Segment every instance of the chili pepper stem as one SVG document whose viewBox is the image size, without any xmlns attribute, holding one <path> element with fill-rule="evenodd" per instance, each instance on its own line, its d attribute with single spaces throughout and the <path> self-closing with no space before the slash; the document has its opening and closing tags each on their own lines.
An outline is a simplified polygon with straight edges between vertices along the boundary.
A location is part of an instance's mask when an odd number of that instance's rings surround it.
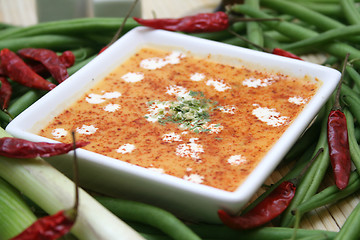
<svg viewBox="0 0 360 240">
<path fill-rule="evenodd" d="M 307 163 L 298 176 L 288 181 L 291 181 L 296 186 L 298 185 L 301 179 L 305 174 L 306 172 L 312 164 L 317 158 L 324 150 L 324 148 L 320 148 L 308 163 Z"/>
<path fill-rule="evenodd" d="M 251 45 L 263 51 L 264 52 L 270 53 L 272 52 L 268 49 L 254 43 L 250 41 L 246 38 L 237 33 L 230 29 L 228 29 L 229 32 L 238 38 Z"/>
<path fill-rule="evenodd" d="M 132 4 L 129 11 L 128 11 L 126 16 L 125 17 L 120 27 L 117 31 L 114 36 L 110 42 L 107 46 L 108 47 L 114 43 L 119 37 L 124 28 L 125 25 L 127 20 L 130 16 L 131 13 L 135 7 L 138 3 L 139 0 L 135 0 Z"/>
<path fill-rule="evenodd" d="M 348 53 L 345 57 L 342 69 L 342 72 L 340 80 L 338 84 L 335 96 L 335 100 L 334 105 L 332 110 L 341 110 L 340 102 L 340 98 L 341 86 L 344 78 L 345 72 L 346 67 L 350 53 Z"/>
<path fill-rule="evenodd" d="M 73 162 L 73 175 L 74 173 L 73 179 L 75 187 L 75 200 L 73 210 L 73 221 L 75 222 L 76 219 L 78 214 L 79 200 L 79 175 L 78 160 L 76 152 L 78 151 L 76 151 L 77 145 L 76 147 L 75 131 L 72 131 L 73 149 L 73 155 L 74 153 Z"/>
</svg>

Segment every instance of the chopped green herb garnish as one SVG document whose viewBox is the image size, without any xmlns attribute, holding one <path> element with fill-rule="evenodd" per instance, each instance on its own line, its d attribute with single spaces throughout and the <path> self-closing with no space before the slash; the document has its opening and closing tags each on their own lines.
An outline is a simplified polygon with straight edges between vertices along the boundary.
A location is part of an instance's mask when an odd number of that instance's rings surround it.
<svg viewBox="0 0 360 240">
<path fill-rule="evenodd" d="M 205 124 L 211 121 L 209 112 L 217 108 L 217 103 L 205 98 L 205 95 L 201 92 L 190 91 L 187 96 L 178 97 L 177 101 L 169 102 L 152 101 L 148 102 L 149 107 L 155 104 L 167 107 L 159 108 L 156 112 L 157 121 L 161 124 L 169 123 L 170 122 L 179 124 L 181 129 L 187 129 L 191 130 L 195 132 L 206 132 L 212 130 L 204 128 Z M 220 124 L 215 125 L 220 127 Z"/>
</svg>

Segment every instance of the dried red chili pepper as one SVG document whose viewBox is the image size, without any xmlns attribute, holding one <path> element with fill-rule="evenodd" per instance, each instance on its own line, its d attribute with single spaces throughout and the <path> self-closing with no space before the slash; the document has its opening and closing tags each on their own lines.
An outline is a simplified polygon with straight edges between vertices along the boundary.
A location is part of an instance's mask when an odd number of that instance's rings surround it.
<svg viewBox="0 0 360 240">
<path fill-rule="evenodd" d="M 18 235 L 10 239 L 13 240 L 35 240 L 33 239 L 42 240 L 54 240 L 59 238 L 63 236 L 68 233 L 74 224 L 76 217 L 74 214 L 69 214 L 65 211 L 62 210 L 53 215 L 43 217 L 39 219 L 26 229 Z"/>
<path fill-rule="evenodd" d="M 42 90 L 50 90 L 55 89 L 56 85 L 46 80 L 37 74 L 18 56 L 13 52 L 6 48 L 2 49 L 0 53 L 1 67 L 7 76 L 14 81 L 19 83 L 25 86 Z"/>
<path fill-rule="evenodd" d="M 291 58 L 297 59 L 300 60 L 304 60 L 298 56 L 294 54 L 279 48 L 274 48 L 272 51 L 273 54 L 286 57 Z"/>
<path fill-rule="evenodd" d="M 348 53 L 344 61 L 341 78 L 338 86 L 335 98 L 335 103 L 333 107 L 328 116 L 327 131 L 328 142 L 330 159 L 335 179 L 335 183 L 338 188 L 342 190 L 347 187 L 351 171 L 351 158 L 348 137 L 347 123 L 345 114 L 342 112 L 340 104 L 340 91 L 344 73 L 346 68 L 347 60 L 349 55 Z"/>
<path fill-rule="evenodd" d="M 276 188 L 261 202 L 257 205 L 251 210 L 245 214 L 241 216 L 230 216 L 226 211 L 222 210 L 218 210 L 218 215 L 224 224 L 234 229 L 250 229 L 258 227 L 270 221 L 281 214 L 288 206 L 293 198 L 295 194 L 296 188 L 292 182 L 288 181 L 284 181 Z"/>
<path fill-rule="evenodd" d="M 178 18 L 146 19 L 134 17 L 133 19 L 142 25 L 157 29 L 162 29 L 170 31 L 179 31 L 189 33 L 214 32 L 225 30 L 229 27 L 229 18 L 227 14 L 223 12 L 219 11 L 214 13 L 202 13 L 195 15 Z"/>
<path fill-rule="evenodd" d="M 258 204 L 253 208 L 244 214 L 240 216 L 233 216 L 229 215 L 226 211 L 222 210 L 218 210 L 218 215 L 221 221 L 226 225 L 231 228 L 236 229 L 240 229 L 244 230 L 251 229 L 261 226 L 269 222 L 280 215 L 284 210 L 286 210 L 295 195 L 296 189 L 296 185 L 298 184 L 299 180 L 305 173 L 315 159 L 324 151 L 322 147 L 308 163 L 301 172 L 297 178 L 292 179 L 288 181 L 284 181 L 271 192 Z"/>
<path fill-rule="evenodd" d="M 44 157 L 48 157 L 57 155 L 64 154 L 72 150 L 73 150 L 73 145 L 69 143 L 70 144 L 64 143 L 58 143 L 38 142 L 34 142 L 22 139 L 9 137 L 0 138 L 0 154 L 1 156 L 17 158 L 27 158 Z M 79 148 L 86 146 L 89 143 L 87 142 L 80 141 L 76 143 L 76 147 Z"/>
<path fill-rule="evenodd" d="M 46 69 L 47 69 L 57 82 L 61 83 L 62 82 L 67 78 L 69 77 L 66 66 L 63 63 L 60 59 L 58 55 L 53 51 L 48 49 L 26 48 L 18 51 L 18 53 L 21 57 L 37 61 L 43 64 Z"/>
<path fill-rule="evenodd" d="M 0 64 L 0 76 L 6 76 L 6 75 L 3 69 L 2 68 Z"/>
<path fill-rule="evenodd" d="M 34 71 L 38 74 L 43 77 L 48 77 L 51 75 L 47 68 L 40 62 L 36 61 L 27 61 L 26 64 Z M 75 61 L 75 55 L 70 51 L 65 51 L 59 56 L 59 60 L 63 63 L 66 68 L 68 68 L 74 65 Z"/>
<path fill-rule="evenodd" d="M 6 77 L 0 76 L 1 87 L 0 88 L 0 106 L 2 110 L 7 109 L 12 93 L 12 88 L 10 84 L 7 80 Z"/>
<path fill-rule="evenodd" d="M 59 57 L 60 61 L 64 64 L 66 68 L 68 68 L 74 65 L 76 59 L 75 56 L 72 51 L 64 51 Z"/>
</svg>

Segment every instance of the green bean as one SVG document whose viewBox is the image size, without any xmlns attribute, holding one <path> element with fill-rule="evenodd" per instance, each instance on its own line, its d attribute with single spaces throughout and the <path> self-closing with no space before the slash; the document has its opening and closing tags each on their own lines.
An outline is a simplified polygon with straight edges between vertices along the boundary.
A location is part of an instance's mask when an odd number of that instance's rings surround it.
<svg viewBox="0 0 360 240">
<path fill-rule="evenodd" d="M 360 203 L 358 203 L 346 220 L 344 224 L 334 239 L 335 240 L 344 240 L 355 239 L 359 239 L 360 235 L 360 228 L 358 227 L 360 224 Z"/>
<path fill-rule="evenodd" d="M 246 42 L 243 40 L 237 37 L 233 37 L 226 39 L 221 42 L 226 43 L 232 45 L 243 47 L 247 47 L 247 42 Z"/>
<path fill-rule="evenodd" d="M 231 229 L 226 226 L 222 225 L 208 224 L 193 224 L 188 226 L 196 233 L 204 239 L 211 238 L 209 239 L 230 240 L 234 240 L 238 239 L 245 240 L 286 240 L 290 239 L 294 232 L 294 228 L 272 227 L 264 227 L 252 230 L 248 230 L 244 231 Z M 315 230 L 297 229 L 297 238 L 315 236 L 323 234 L 329 238 L 327 239 L 332 239 L 336 236 L 336 232 L 319 230 Z"/>
<path fill-rule="evenodd" d="M 81 61 L 76 63 L 76 64 L 71 67 L 70 66 L 67 70 L 69 75 L 72 75 L 73 74 L 87 64 L 91 61 L 97 56 L 95 55 L 92 56 L 87 58 Z"/>
<path fill-rule="evenodd" d="M 294 145 L 286 155 L 284 158 L 284 161 L 287 162 L 296 158 L 297 158 L 316 141 L 317 141 L 320 131 L 320 125 L 318 120 L 319 116 L 316 121 L 310 127 L 296 142 Z"/>
<path fill-rule="evenodd" d="M 264 41 L 263 32 L 258 22 L 247 22 L 246 24 L 247 38 L 249 41 L 261 47 L 265 46 L 264 45 Z M 259 0 L 245 0 L 244 3 L 244 4 L 252 7 L 257 9 L 261 9 L 260 8 Z M 249 48 L 258 50 L 258 48 L 253 45 L 249 45 Z"/>
<path fill-rule="evenodd" d="M 335 203 L 357 192 L 360 188 L 360 179 L 358 173 L 354 172 L 350 175 L 349 184 L 344 190 L 340 190 L 334 185 L 328 187 L 313 196 L 307 200 L 298 205 L 296 209 L 292 210 L 298 214 L 302 215 L 310 211 L 323 206 L 330 204 Z"/>
<path fill-rule="evenodd" d="M 309 29 L 299 26 L 293 23 L 285 22 L 277 22 L 275 23 L 271 21 L 265 21 L 261 23 L 266 25 L 295 40 L 302 40 L 311 37 L 317 36 L 318 33 Z M 321 47 L 321 49 L 339 58 L 340 59 L 344 59 L 347 54 L 351 53 L 349 59 L 351 60 L 360 58 L 360 51 L 352 46 L 342 43 L 330 43 L 332 44 L 327 44 Z M 264 13 L 253 8 L 248 8 L 250 7 L 244 5 L 236 4 L 231 9 L 232 11 L 249 15 L 253 17 L 260 18 L 269 18 L 273 16 Z M 360 63 L 355 61 L 354 60 L 354 65 L 359 67 Z"/>
<path fill-rule="evenodd" d="M 0 31 L 7 29 L 14 28 L 15 28 L 17 27 L 11 24 L 6 23 L 2 23 L 1 21 L 0 26 Z"/>
<path fill-rule="evenodd" d="M 279 33 L 289 37 L 292 40 L 299 40 L 304 39 L 317 35 L 317 33 L 311 30 L 290 22 L 282 21 L 264 21 L 263 20 L 262 25 L 267 26 L 270 30 L 274 30 L 279 32 Z M 241 14 L 245 14 L 255 18 L 270 18 L 274 16 L 267 14 L 264 12 L 248 6 L 244 5 L 236 4 L 231 7 L 231 11 L 233 11 L 236 13 Z"/>
<path fill-rule="evenodd" d="M 279 0 L 261 0 L 261 5 L 292 15 L 308 23 L 317 27 L 321 30 L 327 30 L 344 27 L 345 25 L 331 18 L 312 10 L 301 5 L 295 2 Z"/>
<path fill-rule="evenodd" d="M 360 22 L 360 13 L 356 7 L 354 1 L 352 0 L 343 0 L 339 2 L 342 8 L 343 12 L 343 13 L 345 17 L 350 24 L 359 24 Z"/>
<path fill-rule="evenodd" d="M 6 126 L 12 119 L 9 115 L 4 112 L 5 111 L 0 110 L 0 126 L 3 128 L 7 127 Z"/>
<path fill-rule="evenodd" d="M 163 232 L 157 228 L 154 227 L 147 224 L 141 223 L 140 222 L 127 220 L 126 223 L 134 229 L 139 232 L 142 233 L 150 234 L 155 235 L 165 235 L 164 232 Z"/>
<path fill-rule="evenodd" d="M 75 19 L 65 20 L 46 22 L 33 25 L 16 29 L 11 29 L 0 32 L 0 39 L 12 39 L 22 37 L 32 36 L 36 35 L 55 34 L 75 35 L 80 36 L 85 33 L 108 33 L 112 31 L 115 33 L 121 25 L 124 18 L 77 18 Z M 124 27 L 123 31 L 126 32 L 135 27 L 139 25 L 132 19 L 128 19 Z"/>
<path fill-rule="evenodd" d="M 360 112 L 359 108 L 360 104 L 360 97 L 350 88 L 346 85 L 342 85 L 341 90 L 341 99 L 349 109 L 354 117 L 355 119 L 359 120 L 360 118 Z"/>
<path fill-rule="evenodd" d="M 297 40 L 305 39 L 309 37 L 315 36 L 318 34 L 317 33 L 313 31 L 297 25 L 293 23 L 282 21 L 263 21 L 262 24 L 269 27 L 271 29 L 273 29 L 279 32 L 285 36 L 288 36 L 290 39 Z M 273 16 L 265 13 L 263 11 L 244 5 L 238 4 L 231 6 L 231 11 L 233 11 L 236 13 L 244 14 L 255 18 L 273 18 Z"/>
<path fill-rule="evenodd" d="M 346 71 L 357 87 L 360 87 L 360 75 L 353 67 L 348 65 L 346 68 Z"/>
<path fill-rule="evenodd" d="M 337 29 L 332 29 L 325 32 L 323 32 L 316 36 L 312 37 L 286 45 L 283 47 L 287 50 L 312 46 L 312 47 L 321 45 L 322 44 L 331 42 L 351 36 L 355 36 L 359 34 L 360 34 L 360 26 L 358 25 L 352 25 L 350 26 L 346 26 L 341 28 L 341 30 L 336 28 Z"/>
<path fill-rule="evenodd" d="M 200 237 L 196 235 L 193 231 L 171 213 L 160 208 L 143 203 L 112 198 L 108 197 L 98 196 L 94 198 L 96 198 L 99 202 L 116 215 L 120 218 L 126 221 L 135 221 L 150 225 L 159 229 L 174 239 L 181 240 L 200 240 Z"/>
<path fill-rule="evenodd" d="M 344 113 L 346 117 L 348 133 L 348 137 L 350 150 L 350 153 L 352 161 L 356 167 L 358 174 L 360 174 L 360 148 L 357 142 L 357 140 L 355 134 L 354 119 L 350 111 L 346 108 L 344 109 Z"/>
<path fill-rule="evenodd" d="M 265 49 L 269 49 L 269 51 L 275 48 L 282 48 L 282 46 L 283 44 L 279 42 L 279 41 L 264 34 L 264 45 Z"/>
<path fill-rule="evenodd" d="M 285 43 L 291 42 L 291 39 L 286 36 L 283 36 L 285 35 L 279 33 L 279 32 L 272 30 L 270 31 L 266 31 L 265 30 L 264 35 L 276 40 L 276 41 L 283 42 L 287 42 Z"/>
<path fill-rule="evenodd" d="M 225 31 L 214 32 L 208 33 L 189 33 L 188 35 L 197 37 L 211 40 L 220 41 L 224 40 L 230 37 L 232 37 L 232 34 L 225 30 Z"/>
<path fill-rule="evenodd" d="M 8 108 L 8 112 L 9 112 L 11 116 L 15 117 L 18 115 L 27 108 L 40 98 L 42 96 L 46 93 L 42 91 L 32 90 L 30 90 L 22 96 L 17 99 L 17 101 L 12 103 Z"/>
<path fill-rule="evenodd" d="M 320 4 L 327 3 L 339 3 L 339 0 L 293 0 L 294 2 L 298 2 L 313 3 L 322 3 Z"/>
<path fill-rule="evenodd" d="M 236 22 L 231 25 L 232 30 L 237 33 L 240 33 L 246 30 L 246 22 L 240 21 L 238 22 Z"/>
<path fill-rule="evenodd" d="M 27 48 L 31 47 L 36 48 L 45 48 L 55 50 L 67 50 L 73 48 L 91 46 L 95 45 L 91 41 L 84 39 L 76 37 L 69 36 L 53 35 L 42 35 L 38 36 L 34 36 L 17 38 L 12 39 L 0 40 L 0 49 L 7 48 L 13 51 L 16 51 L 23 48 Z"/>
<path fill-rule="evenodd" d="M 156 235 L 152 234 L 140 233 L 146 240 L 171 240 L 171 238 L 167 237 L 168 236 Z"/>
<path fill-rule="evenodd" d="M 318 157 L 310 167 L 306 173 L 302 178 L 299 185 L 297 186 L 296 193 L 293 199 L 287 209 L 283 214 L 281 221 L 281 226 L 293 226 L 295 219 L 293 215 L 292 216 L 292 211 L 301 203 L 305 201 L 311 197 L 317 192 L 322 181 L 329 166 L 330 161 L 329 158 L 327 139 L 327 118 L 323 118 L 322 122 L 320 136 L 316 146 L 315 151 L 318 151 L 318 149 L 323 148 L 324 150 L 322 154 Z M 327 114 L 332 106 L 332 102 L 331 100 L 327 102 L 325 107 Z"/>
<path fill-rule="evenodd" d="M 73 49 L 71 50 L 75 57 L 76 63 L 78 63 L 87 59 L 97 53 L 99 51 L 97 51 L 93 48 L 88 47 L 84 47 L 84 48 Z"/>
<path fill-rule="evenodd" d="M 343 17 L 342 12 L 342 10 L 338 3 L 322 3 L 312 2 L 298 1 L 300 2 L 295 1 L 299 4 L 300 4 L 305 7 L 314 11 L 333 18 L 338 18 Z"/>
</svg>

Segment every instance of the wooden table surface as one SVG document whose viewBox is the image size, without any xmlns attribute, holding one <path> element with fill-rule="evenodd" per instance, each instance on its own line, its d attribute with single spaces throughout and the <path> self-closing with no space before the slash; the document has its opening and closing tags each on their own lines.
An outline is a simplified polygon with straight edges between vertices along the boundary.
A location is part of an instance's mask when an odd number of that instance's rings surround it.
<svg viewBox="0 0 360 240">
<path fill-rule="evenodd" d="M 300 228 L 324 230 L 338 231 L 354 208 L 360 201 L 359 195 L 356 194 L 343 200 L 336 204 L 329 206 L 325 206 L 310 213 L 303 217 Z M 153 0 L 142 0 L 142 16 L 145 18 L 151 18 L 155 12 L 157 17 L 178 17 L 202 11 L 205 11 L 213 9 L 219 4 L 220 0 Z M 32 25 L 37 23 L 36 2 L 35 0 L 0 0 L 0 22 L 9 23 L 22 26 Z M 280 179 L 289 170 L 286 166 L 277 170 L 268 178 L 265 184 L 270 184 Z M 328 177 L 329 181 L 331 181 L 331 177 Z"/>
</svg>

